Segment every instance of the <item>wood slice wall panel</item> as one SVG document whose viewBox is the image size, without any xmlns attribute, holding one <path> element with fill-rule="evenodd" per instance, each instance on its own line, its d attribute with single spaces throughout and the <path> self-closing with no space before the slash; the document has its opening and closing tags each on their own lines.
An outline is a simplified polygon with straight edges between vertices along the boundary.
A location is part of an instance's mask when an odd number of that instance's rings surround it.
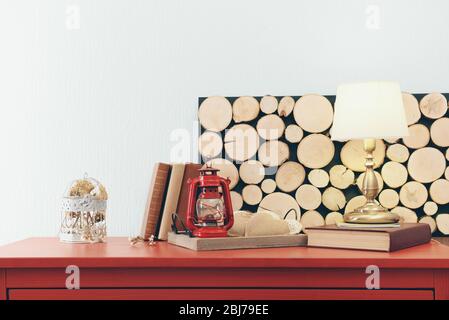
<svg viewBox="0 0 449 320">
<path fill-rule="evenodd" d="M 275 96 L 199 98 L 200 117 L 206 119 L 206 127 L 202 126 L 200 121 L 200 135 L 208 130 L 218 131 L 227 123 L 226 128 L 218 132 L 224 138 L 227 131 L 238 124 L 245 124 L 257 130 L 259 122 L 258 140 L 250 146 L 248 154 L 251 160 L 260 160 L 264 165 L 264 179 L 255 176 L 254 184 L 261 188 L 264 198 L 270 193 L 285 193 L 295 199 L 298 188 L 304 185 L 316 185 L 326 201 L 327 207 L 323 204 L 323 199 L 315 211 L 322 215 L 323 219 L 330 214 L 334 216 L 345 213 L 351 207 L 359 202 L 360 194 L 356 179 L 361 176 L 344 166 L 340 156 L 345 143 L 333 141 L 333 151 L 325 152 L 320 148 L 316 150 L 307 150 L 304 154 L 299 146 L 303 140 L 305 144 L 319 134 L 329 139 L 329 119 L 332 114 L 327 105 L 334 106 L 336 96 L 321 96 L 314 94 L 310 95 L 286 97 Z M 449 138 L 445 136 L 449 130 L 448 93 L 414 94 L 403 93 L 403 98 L 409 126 L 413 135 L 407 139 L 383 140 L 385 150 L 381 151 L 381 164 L 376 170 L 380 178 L 384 166 L 383 174 L 385 175 L 388 191 L 392 194 L 402 195 L 401 201 L 392 210 L 403 213 L 404 218 L 417 217 L 421 223 L 426 223 L 430 213 L 437 224 L 445 224 L 436 228 L 433 236 L 443 236 L 449 234 L 449 203 L 444 203 L 449 197 L 449 188 L 446 197 L 434 183 L 433 192 L 438 201 L 444 204 L 437 204 L 437 212 L 428 203 L 432 203 L 430 188 L 433 182 L 440 179 L 449 179 L 444 174 L 441 154 L 446 155 L 444 166 L 449 173 Z M 279 167 L 268 167 L 269 164 L 282 164 L 287 162 L 293 162 L 303 165 L 305 172 L 301 177 L 299 186 L 292 182 L 287 183 L 296 189 L 275 186 L 276 175 Z M 323 110 L 323 128 L 318 128 L 314 110 L 305 109 L 309 103 L 313 104 L 315 100 Z M 312 180 L 317 169 L 325 171 L 330 178 L 330 182 L 321 184 Z M 239 179 L 232 191 L 241 195 L 245 187 L 252 184 L 250 178 Z M 340 201 L 331 203 L 328 188 L 332 186 L 341 189 L 344 198 L 339 194 Z M 218 108 L 227 109 L 222 111 L 216 110 L 212 114 L 223 116 L 221 120 L 211 119 L 203 110 L 211 110 L 216 99 Z M 222 152 L 214 158 L 224 158 L 233 162 L 238 170 L 244 161 L 233 160 L 226 152 L 224 147 Z M 271 145 L 289 146 L 279 154 L 270 148 L 259 149 L 269 140 Z M 241 210 L 257 212 L 260 204 L 252 205 L 244 202 Z M 401 167 L 401 181 L 391 181 L 397 178 L 389 171 L 393 167 Z M 410 188 L 416 179 L 429 193 L 428 198 L 422 190 Z M 426 153 L 430 154 L 429 163 L 423 166 L 418 156 L 426 158 Z M 337 183 L 339 171 L 346 178 L 354 180 Z M 438 154 L 438 163 L 432 165 L 432 161 L 436 161 L 431 154 Z M 230 115 L 229 106 L 233 106 L 233 119 L 229 121 Z M 210 158 L 206 158 L 199 154 L 202 163 L 207 162 Z M 292 135 L 291 128 L 295 128 L 301 133 Z M 315 158 L 324 162 L 315 164 L 310 163 Z M 301 115 L 315 117 L 309 122 Z M 304 214 L 308 209 L 300 206 L 300 211 Z M 217 146 L 213 151 L 220 149 L 220 143 L 214 142 Z M 267 161 L 271 152 L 274 159 Z M 259 151 L 252 156 L 257 145 Z M 325 158 L 333 154 L 330 162 Z M 206 100 L 206 108 L 200 108 Z M 345 207 L 339 207 L 344 199 Z M 307 161 L 300 158 L 303 154 Z M 276 122 L 269 122 L 272 117 Z M 404 172 L 405 168 L 407 172 L 405 179 Z M 288 159 L 284 158 L 288 152 Z M 264 127 L 267 131 L 261 131 Z"/>
</svg>

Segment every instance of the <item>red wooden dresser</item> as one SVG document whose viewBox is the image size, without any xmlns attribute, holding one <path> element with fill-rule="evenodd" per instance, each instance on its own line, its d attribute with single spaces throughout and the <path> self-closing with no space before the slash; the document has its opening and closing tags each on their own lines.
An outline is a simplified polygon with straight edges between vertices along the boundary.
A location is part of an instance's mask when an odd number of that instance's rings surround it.
<svg viewBox="0 0 449 320">
<path fill-rule="evenodd" d="M 131 247 L 126 238 L 109 238 L 107 244 L 75 245 L 61 243 L 55 238 L 33 238 L 0 247 L 0 299 L 193 299 L 315 299 L 449 299 L 449 247 L 434 241 L 428 244 L 392 253 L 308 248 L 289 248 L 196 252 L 162 243 L 151 247 L 141 244 Z M 66 290 L 66 268 L 69 264 L 80 267 L 80 290 Z M 365 271 L 368 264 L 380 267 L 380 290 L 367 290 L 365 284 L 368 275 Z"/>
</svg>

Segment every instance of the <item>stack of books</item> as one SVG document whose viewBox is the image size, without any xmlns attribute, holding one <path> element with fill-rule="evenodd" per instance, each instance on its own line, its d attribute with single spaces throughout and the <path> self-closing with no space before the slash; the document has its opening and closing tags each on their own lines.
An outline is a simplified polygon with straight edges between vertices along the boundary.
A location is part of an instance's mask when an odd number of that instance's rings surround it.
<svg viewBox="0 0 449 320">
<path fill-rule="evenodd" d="M 306 228 L 306 232 L 308 236 L 308 246 L 317 247 L 338 248 L 368 250 L 391 252 L 410 247 L 426 243 L 431 240 L 431 230 L 429 224 L 413 223 L 374 225 L 340 223 L 337 225 L 330 225 L 319 227 Z"/>
<path fill-rule="evenodd" d="M 163 240 L 167 240 L 168 232 L 171 231 L 172 219 L 172 214 L 176 212 L 184 221 L 187 213 L 188 193 L 188 187 L 187 180 L 198 176 L 201 165 L 192 163 L 182 164 L 178 164 L 156 163 L 153 170 L 153 174 L 151 182 L 141 230 L 141 237 L 148 240 L 153 234 L 156 239 Z"/>
</svg>

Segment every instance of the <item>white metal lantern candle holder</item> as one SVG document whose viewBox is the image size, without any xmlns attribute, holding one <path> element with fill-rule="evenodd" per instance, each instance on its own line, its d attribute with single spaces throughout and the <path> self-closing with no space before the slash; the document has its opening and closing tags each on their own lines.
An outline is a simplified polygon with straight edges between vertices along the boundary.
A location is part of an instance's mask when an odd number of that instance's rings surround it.
<svg viewBox="0 0 449 320">
<path fill-rule="evenodd" d="M 62 200 L 62 218 L 60 232 L 60 241 L 72 243 L 81 243 L 104 242 L 106 235 L 106 216 L 107 200 L 108 196 L 106 190 L 103 185 L 96 180 L 87 176 L 83 179 L 74 181 L 68 188 Z"/>
</svg>

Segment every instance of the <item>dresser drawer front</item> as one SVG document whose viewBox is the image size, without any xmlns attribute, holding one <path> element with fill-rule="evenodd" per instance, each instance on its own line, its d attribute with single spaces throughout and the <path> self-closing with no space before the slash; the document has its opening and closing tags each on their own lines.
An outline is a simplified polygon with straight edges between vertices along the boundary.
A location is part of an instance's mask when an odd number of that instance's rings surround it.
<svg viewBox="0 0 449 320">
<path fill-rule="evenodd" d="M 14 300 L 124 300 L 183 300 L 187 299 L 192 300 L 303 300 L 432 300 L 434 297 L 432 290 L 338 290 L 290 289 L 109 289 L 87 289 L 75 290 L 53 289 L 13 289 L 9 291 L 9 299 Z"/>
<path fill-rule="evenodd" d="M 80 289 L 95 288 L 173 288 L 206 287 L 233 288 L 355 288 L 365 289 L 365 283 L 368 276 L 363 269 L 287 269 L 261 268 L 257 269 L 207 268 L 202 269 L 176 268 L 162 269 L 156 268 L 111 269 L 80 269 Z M 12 269 L 7 271 L 6 284 L 7 288 L 64 288 L 68 274 L 65 273 L 65 269 Z M 433 288 L 433 271 L 427 270 L 396 270 L 389 269 L 380 271 L 380 283 L 381 289 L 391 288 L 398 289 L 412 288 L 410 289 Z"/>
</svg>

